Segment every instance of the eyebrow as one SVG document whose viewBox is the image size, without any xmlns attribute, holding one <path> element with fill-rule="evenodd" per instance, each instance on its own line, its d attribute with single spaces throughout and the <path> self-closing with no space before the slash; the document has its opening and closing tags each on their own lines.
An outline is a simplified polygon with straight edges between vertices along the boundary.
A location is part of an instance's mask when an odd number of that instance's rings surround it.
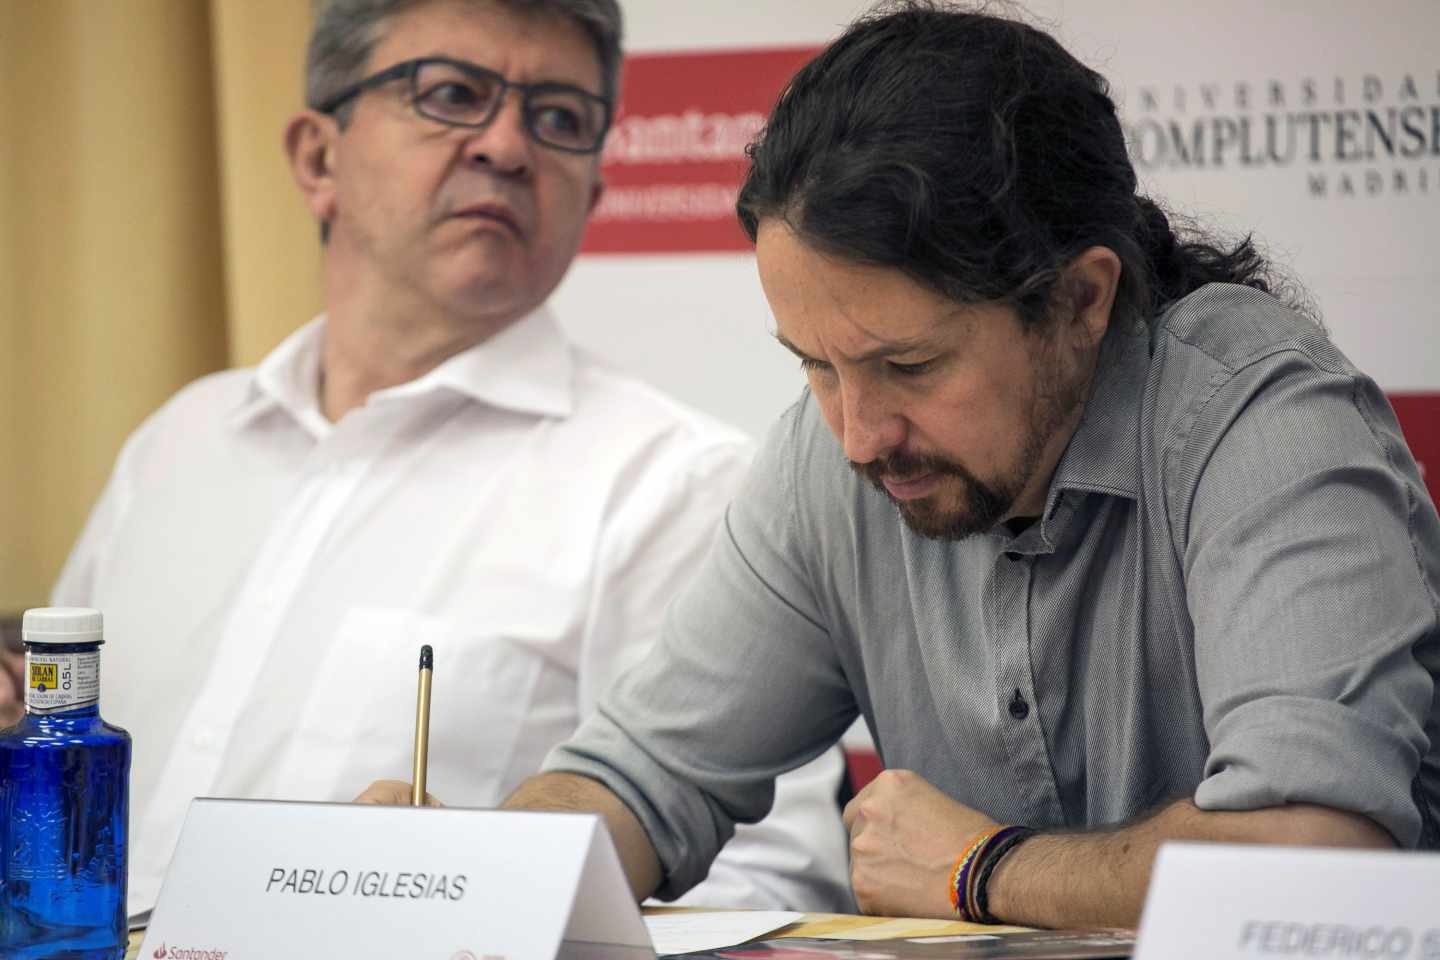
<svg viewBox="0 0 1440 960">
<path fill-rule="evenodd" d="M 855 363 L 863 363 L 868 361 L 912 352 L 921 348 L 933 349 L 931 342 L 922 338 L 887 342 L 871 350 L 852 358 L 845 358 Z M 789 340 L 781 333 L 777 331 L 773 336 L 780 344 L 800 359 L 812 363 L 827 363 L 806 353 Z"/>
<path fill-rule="evenodd" d="M 511 81 L 508 75 L 495 68 L 464 57 L 454 56 L 441 51 L 437 51 L 428 55 L 412 58 L 414 60 L 439 60 L 454 65 L 469 66 L 501 77 L 514 86 L 523 87 L 569 87 L 605 100 L 604 94 L 593 91 L 588 82 L 578 79 L 538 79 L 522 83 Z M 601 85 L 603 90 L 603 70 L 602 72 Z"/>
</svg>

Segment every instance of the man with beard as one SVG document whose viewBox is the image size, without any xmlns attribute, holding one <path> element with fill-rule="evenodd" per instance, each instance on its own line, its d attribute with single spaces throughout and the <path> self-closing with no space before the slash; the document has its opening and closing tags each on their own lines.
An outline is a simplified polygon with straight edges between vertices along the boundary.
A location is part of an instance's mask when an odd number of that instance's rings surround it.
<svg viewBox="0 0 1440 960">
<path fill-rule="evenodd" d="M 1232 247 L 1177 232 L 1138 187 L 1107 84 L 1041 31 L 1001 18 L 912 1 L 859 21 L 792 80 L 755 146 L 739 205 L 783 346 L 799 357 L 809 388 L 773 430 L 700 574 L 673 606 L 658 656 L 623 677 L 594 718 L 507 802 L 514 807 L 599 810 L 607 816 L 637 894 L 685 890 L 736 823 L 764 815 L 773 777 L 826 749 L 857 715 L 865 717 L 888 769 L 848 805 L 854 893 L 865 911 L 1060 926 L 1135 924 L 1157 846 L 1168 838 L 1371 847 L 1440 847 L 1440 599 L 1440 523 L 1385 399 L 1305 315 L 1273 295 L 1273 274 L 1248 240 Z M 362 800 L 403 801 L 408 787 L 379 783 Z"/>
</svg>

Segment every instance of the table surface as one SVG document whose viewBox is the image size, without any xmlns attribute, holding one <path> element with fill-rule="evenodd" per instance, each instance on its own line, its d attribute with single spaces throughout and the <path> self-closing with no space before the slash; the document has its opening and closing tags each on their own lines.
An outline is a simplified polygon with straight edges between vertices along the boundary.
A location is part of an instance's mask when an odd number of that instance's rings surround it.
<svg viewBox="0 0 1440 960">
<path fill-rule="evenodd" d="M 762 938 L 834 936 L 840 934 L 852 939 L 874 940 L 913 937 L 948 936 L 981 932 L 989 933 L 1014 932 L 1024 928 L 987 926 L 956 921 L 914 918 L 897 918 L 818 913 L 807 913 L 797 922 L 766 935 Z M 135 931 L 130 936 L 124 960 L 136 960 L 144 931 Z M 648 915 L 698 908 L 646 907 L 643 912 Z"/>
</svg>

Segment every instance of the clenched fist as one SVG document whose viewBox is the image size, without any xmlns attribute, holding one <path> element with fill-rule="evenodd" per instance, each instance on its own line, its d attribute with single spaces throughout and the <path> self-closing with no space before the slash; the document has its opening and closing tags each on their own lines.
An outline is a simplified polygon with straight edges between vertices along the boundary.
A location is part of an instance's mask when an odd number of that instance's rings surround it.
<svg viewBox="0 0 1440 960">
<path fill-rule="evenodd" d="M 949 899 L 949 881 L 956 860 L 967 844 L 981 832 L 997 825 L 992 819 L 950 798 L 915 772 L 904 770 L 885 770 L 855 796 L 844 811 L 844 822 L 851 836 L 852 884 L 857 903 L 863 913 L 892 916 L 954 918 Z"/>
</svg>

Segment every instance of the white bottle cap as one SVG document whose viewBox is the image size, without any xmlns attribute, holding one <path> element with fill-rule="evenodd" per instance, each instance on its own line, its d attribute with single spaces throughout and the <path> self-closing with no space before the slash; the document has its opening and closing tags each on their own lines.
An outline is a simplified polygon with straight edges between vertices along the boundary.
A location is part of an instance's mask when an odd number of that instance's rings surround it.
<svg viewBox="0 0 1440 960">
<path fill-rule="evenodd" d="M 101 612 L 95 609 L 74 607 L 32 608 L 24 612 L 22 624 L 22 641 L 27 644 L 70 644 L 103 643 L 103 618 Z"/>
</svg>

